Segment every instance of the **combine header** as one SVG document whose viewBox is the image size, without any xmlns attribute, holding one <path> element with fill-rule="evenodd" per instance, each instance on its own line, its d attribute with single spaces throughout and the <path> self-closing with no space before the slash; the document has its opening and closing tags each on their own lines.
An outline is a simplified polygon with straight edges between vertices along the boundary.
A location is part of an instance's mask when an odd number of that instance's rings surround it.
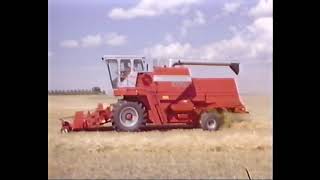
<svg viewBox="0 0 320 180">
<path fill-rule="evenodd" d="M 85 130 L 100 127 L 104 124 L 110 122 L 115 130 L 120 131 L 137 131 L 141 128 L 150 124 L 158 125 L 179 124 L 186 124 L 201 128 L 205 130 L 214 131 L 219 129 L 223 122 L 223 112 L 247 113 L 246 109 L 240 100 L 235 80 L 232 78 L 192 78 L 190 74 L 190 69 L 184 65 L 219 66 L 229 66 L 238 76 L 239 72 L 239 63 L 211 63 L 189 62 L 178 61 L 167 67 L 154 67 L 150 72 L 144 57 L 140 56 L 104 56 L 102 59 L 107 65 L 110 81 L 113 89 L 114 95 L 123 97 L 116 103 L 104 108 L 100 103 L 95 111 L 86 113 L 82 111 L 76 112 L 72 123 L 61 118 L 62 126 L 61 131 L 65 132 Z"/>
</svg>

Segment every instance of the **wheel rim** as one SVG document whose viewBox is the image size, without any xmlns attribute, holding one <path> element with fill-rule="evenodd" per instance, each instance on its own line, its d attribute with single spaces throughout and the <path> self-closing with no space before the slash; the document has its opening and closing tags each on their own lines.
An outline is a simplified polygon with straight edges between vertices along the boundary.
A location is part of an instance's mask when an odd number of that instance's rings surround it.
<svg viewBox="0 0 320 180">
<path fill-rule="evenodd" d="M 131 127 L 135 125 L 137 122 L 139 118 L 139 117 L 138 113 L 136 109 L 132 107 L 126 107 L 122 109 L 120 113 L 120 120 L 121 124 L 127 127 Z"/>
<path fill-rule="evenodd" d="M 207 121 L 207 125 L 208 129 L 215 129 L 217 127 L 217 123 L 215 119 L 210 119 Z"/>
</svg>

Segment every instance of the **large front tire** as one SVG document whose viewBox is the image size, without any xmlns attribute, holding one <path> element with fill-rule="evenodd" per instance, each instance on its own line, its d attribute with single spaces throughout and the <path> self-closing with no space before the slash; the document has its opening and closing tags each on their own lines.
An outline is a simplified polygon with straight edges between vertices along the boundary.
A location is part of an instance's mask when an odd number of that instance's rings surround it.
<svg viewBox="0 0 320 180">
<path fill-rule="evenodd" d="M 118 101 L 118 103 L 114 104 L 113 108 L 113 112 L 112 121 L 113 128 L 118 131 L 128 131 L 126 132 L 138 131 L 145 124 L 144 109 L 141 103 L 129 101 L 121 100 L 122 101 Z"/>
</svg>

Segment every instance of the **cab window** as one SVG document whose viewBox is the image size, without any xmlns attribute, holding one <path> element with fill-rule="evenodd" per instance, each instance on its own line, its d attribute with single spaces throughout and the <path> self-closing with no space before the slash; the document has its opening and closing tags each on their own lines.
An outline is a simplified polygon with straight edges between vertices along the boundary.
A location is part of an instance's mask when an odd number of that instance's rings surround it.
<svg viewBox="0 0 320 180">
<path fill-rule="evenodd" d="M 141 59 L 134 59 L 134 71 L 143 71 L 144 69 L 143 64 Z"/>
<path fill-rule="evenodd" d="M 120 80 L 121 82 L 126 79 L 129 74 L 130 74 L 131 70 L 131 63 L 129 59 L 121 59 L 120 64 Z"/>
</svg>

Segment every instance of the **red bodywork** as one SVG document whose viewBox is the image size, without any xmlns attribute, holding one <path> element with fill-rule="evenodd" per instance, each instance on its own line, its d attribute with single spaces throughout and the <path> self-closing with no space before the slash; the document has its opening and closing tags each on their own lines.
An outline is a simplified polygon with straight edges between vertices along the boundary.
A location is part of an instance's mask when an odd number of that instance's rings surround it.
<svg viewBox="0 0 320 180">
<path fill-rule="evenodd" d="M 186 124 L 198 122 L 201 112 L 213 109 L 242 113 L 248 113 L 240 100 L 236 83 L 233 78 L 191 78 L 188 67 L 155 67 L 153 72 L 149 72 L 139 73 L 137 79 L 136 87 L 130 88 L 122 88 L 114 89 L 114 96 L 122 96 L 124 100 L 141 102 L 145 106 L 148 113 L 148 123 L 152 123 L 158 125 L 176 123 L 182 123 Z M 72 125 L 62 120 L 63 129 L 74 130 L 80 130 L 99 126 L 105 123 L 110 122 L 110 118 L 112 114 L 110 107 L 104 109 L 101 104 L 93 113 L 84 114 L 84 112 L 77 112 Z"/>
</svg>

